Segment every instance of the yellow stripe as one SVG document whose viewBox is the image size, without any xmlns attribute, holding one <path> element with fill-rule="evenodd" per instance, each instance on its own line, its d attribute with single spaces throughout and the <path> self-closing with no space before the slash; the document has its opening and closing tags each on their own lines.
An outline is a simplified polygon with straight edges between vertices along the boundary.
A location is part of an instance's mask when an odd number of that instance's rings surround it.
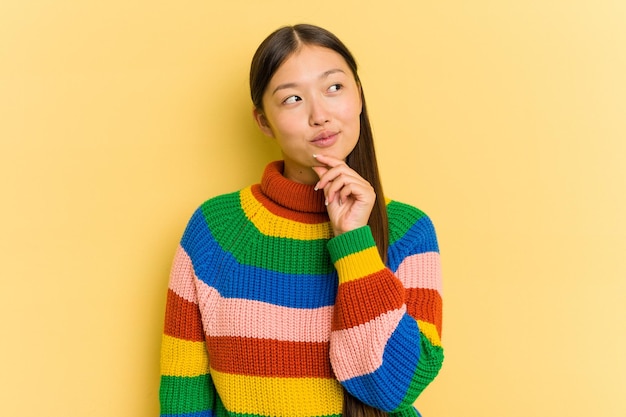
<svg viewBox="0 0 626 417">
<path fill-rule="evenodd" d="M 204 342 L 198 342 L 188 341 L 165 335 L 163 335 L 162 344 L 161 367 L 161 374 L 168 376 L 181 376 L 190 377 L 208 374 L 209 370 L 208 363 L 208 357 Z"/>
<path fill-rule="evenodd" d="M 428 340 L 430 341 L 433 346 L 441 346 L 441 341 L 435 325 L 424 321 L 418 320 L 418 325 L 421 333 L 425 335 Z"/>
<path fill-rule="evenodd" d="M 374 245 L 373 247 L 346 256 L 336 261 L 335 266 L 338 272 L 341 283 L 352 281 L 379 271 L 385 268 L 377 249 Z"/>
<path fill-rule="evenodd" d="M 255 199 L 250 188 L 245 188 L 240 194 L 242 208 L 246 216 L 263 235 L 274 237 L 282 237 L 300 240 L 309 240 L 328 239 L 332 237 L 332 230 L 329 222 L 317 224 L 306 224 L 278 217 L 265 208 L 259 201 Z"/>
<path fill-rule="evenodd" d="M 339 415 L 342 410 L 342 391 L 338 382 L 334 379 L 312 378 L 287 378 L 248 376 L 223 373 L 211 368 L 211 375 L 214 383 L 227 410 L 233 413 L 279 416 L 278 415 L 297 417 L 332 415 Z"/>
</svg>

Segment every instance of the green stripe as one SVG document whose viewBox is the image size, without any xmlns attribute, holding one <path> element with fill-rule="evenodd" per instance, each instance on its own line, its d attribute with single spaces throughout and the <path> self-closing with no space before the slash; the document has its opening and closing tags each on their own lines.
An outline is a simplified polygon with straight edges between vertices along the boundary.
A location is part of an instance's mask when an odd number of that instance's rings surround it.
<svg viewBox="0 0 626 417">
<path fill-rule="evenodd" d="M 214 402 L 214 397 L 212 381 L 210 374 L 193 377 L 161 376 L 160 394 L 161 414 L 179 414 L 197 412 L 211 409 Z"/>
<path fill-rule="evenodd" d="M 387 206 L 389 222 L 389 237 L 390 245 L 401 239 L 412 226 L 420 219 L 426 216 L 426 214 L 420 210 L 412 206 L 396 201 L 391 201 Z"/>
<path fill-rule="evenodd" d="M 292 238 L 267 236 L 261 233 L 247 217 L 240 205 L 239 193 L 232 193 L 212 199 L 206 202 L 201 209 L 211 233 L 223 250 L 232 254 L 240 264 L 253 266 L 286 274 L 325 274 L 332 273 L 334 269 L 326 248 L 327 239 L 309 240 L 297 240 Z M 303 264 L 303 259 L 325 259 L 326 261 Z M 282 218 L 276 217 L 278 222 Z"/>
<path fill-rule="evenodd" d="M 327 247 L 333 263 L 351 254 L 356 253 L 368 248 L 377 246 L 373 237 L 369 226 L 364 226 L 342 234 L 328 241 Z"/>
<path fill-rule="evenodd" d="M 326 242 L 331 247 L 348 245 L 335 245 L 330 243 L 341 237 L 334 238 L 330 241 L 324 239 L 304 241 L 286 237 L 273 237 L 262 234 L 246 216 L 240 205 L 240 192 L 236 192 L 216 197 L 204 203 L 201 208 L 208 227 L 221 248 L 232 255 L 239 263 L 287 274 L 325 274 L 332 273 L 334 269 L 332 262 L 355 251 L 347 249 L 339 249 L 328 262 L 318 262 L 302 265 L 303 253 L 309 260 L 328 257 Z M 415 207 L 396 201 L 391 201 L 387 206 L 390 227 L 389 232 L 390 245 L 400 240 L 417 221 L 427 215 Z M 362 241 L 356 250 L 365 249 L 371 245 Z M 281 221 L 281 217 L 276 216 L 277 221 Z M 278 258 L 284 261 L 277 263 Z M 271 256 L 275 254 L 281 254 L 281 256 Z"/>
</svg>

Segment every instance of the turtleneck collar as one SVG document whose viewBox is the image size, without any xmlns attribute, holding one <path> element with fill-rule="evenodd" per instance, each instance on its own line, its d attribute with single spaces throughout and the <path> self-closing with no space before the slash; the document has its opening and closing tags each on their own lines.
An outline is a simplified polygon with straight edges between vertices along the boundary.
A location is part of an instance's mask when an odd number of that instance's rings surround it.
<svg viewBox="0 0 626 417">
<path fill-rule="evenodd" d="M 263 194 L 275 203 L 290 210 L 306 213 L 327 213 L 326 207 L 324 203 L 324 194 L 322 190 L 315 191 L 313 185 L 301 184 L 288 179 L 283 176 L 284 161 L 274 161 L 267 165 L 263 174 L 260 186 Z"/>
</svg>

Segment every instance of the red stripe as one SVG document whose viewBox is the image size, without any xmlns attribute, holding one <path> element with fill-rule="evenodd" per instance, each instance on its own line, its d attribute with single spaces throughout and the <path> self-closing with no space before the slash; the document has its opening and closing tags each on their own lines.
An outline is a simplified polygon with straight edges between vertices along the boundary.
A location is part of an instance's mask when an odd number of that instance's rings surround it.
<svg viewBox="0 0 626 417">
<path fill-rule="evenodd" d="M 211 368 L 227 373 L 254 376 L 299 377 L 310 377 L 333 378 L 329 357 L 329 344 L 325 342 L 318 343 L 308 342 L 278 341 L 279 340 L 235 337 L 212 337 L 207 339 L 208 350 Z"/>
<path fill-rule="evenodd" d="M 404 304 L 405 290 L 400 281 L 386 268 L 375 273 L 356 280 L 343 283 L 339 286 L 332 327 L 333 330 L 347 329 L 368 322 L 386 312 L 400 308 Z"/>
<path fill-rule="evenodd" d="M 201 318 L 198 305 L 186 300 L 175 293 L 172 289 L 168 289 L 167 298 L 165 320 L 164 333 L 177 338 L 192 341 L 204 341 L 204 335 Z"/>
<path fill-rule="evenodd" d="M 436 327 L 440 337 L 441 337 L 442 325 L 442 299 L 438 291 L 433 289 L 419 288 L 414 288 L 412 289 L 407 289 L 407 311 L 414 318 L 434 324 Z"/>
</svg>

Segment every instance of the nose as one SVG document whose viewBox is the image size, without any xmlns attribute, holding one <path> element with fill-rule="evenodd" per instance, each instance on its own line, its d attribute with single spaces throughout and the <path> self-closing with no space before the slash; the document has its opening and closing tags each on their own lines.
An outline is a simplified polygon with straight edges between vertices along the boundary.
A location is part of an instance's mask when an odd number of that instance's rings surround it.
<svg viewBox="0 0 626 417">
<path fill-rule="evenodd" d="M 324 102 L 323 98 L 312 98 L 309 102 L 309 122 L 311 126 L 321 126 L 329 122 L 331 118 L 327 103 Z"/>
</svg>

